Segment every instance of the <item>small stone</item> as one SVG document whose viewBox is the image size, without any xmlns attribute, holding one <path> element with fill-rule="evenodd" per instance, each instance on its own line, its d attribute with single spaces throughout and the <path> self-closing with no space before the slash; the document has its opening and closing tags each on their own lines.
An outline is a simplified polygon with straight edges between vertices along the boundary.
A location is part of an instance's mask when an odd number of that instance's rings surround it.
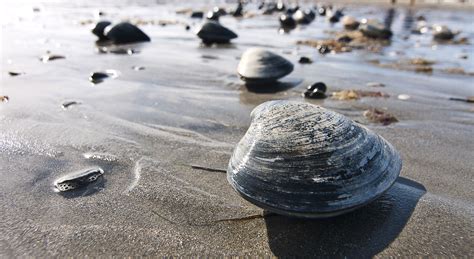
<svg viewBox="0 0 474 259">
<path fill-rule="evenodd" d="M 327 89 L 326 85 L 322 82 L 318 82 L 308 86 L 305 92 L 303 92 L 303 96 L 306 98 L 318 99 L 322 99 L 326 98 L 326 97 L 325 93 Z"/>
<path fill-rule="evenodd" d="M 296 26 L 296 22 L 291 15 L 283 14 L 282 14 L 279 19 L 281 27 L 289 29 L 297 27 Z"/>
<path fill-rule="evenodd" d="M 304 56 L 300 58 L 298 62 L 301 64 L 311 64 L 313 62 L 310 58 L 306 57 L 304 57 Z"/>
<path fill-rule="evenodd" d="M 199 19 L 203 18 L 204 14 L 202 11 L 195 11 L 191 13 L 191 18 L 199 18 Z"/>
<path fill-rule="evenodd" d="M 94 72 L 90 75 L 89 79 L 92 83 L 97 84 L 103 82 L 103 80 L 109 77 L 110 76 L 106 73 L 102 72 Z"/>
</svg>

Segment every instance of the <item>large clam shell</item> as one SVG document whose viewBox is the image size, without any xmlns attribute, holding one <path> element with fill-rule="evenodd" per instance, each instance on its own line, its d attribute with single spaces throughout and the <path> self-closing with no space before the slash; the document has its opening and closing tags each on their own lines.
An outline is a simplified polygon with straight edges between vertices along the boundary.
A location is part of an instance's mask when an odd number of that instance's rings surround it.
<svg viewBox="0 0 474 259">
<path fill-rule="evenodd" d="M 311 104 L 286 101 L 271 101 L 260 105 L 252 111 L 252 122 L 247 132 L 236 147 L 228 165 L 227 176 L 228 181 L 241 196 L 260 207 L 280 214 L 299 217 L 331 217 L 356 209 L 370 202 L 385 192 L 395 181 L 399 174 L 402 164 L 399 154 L 390 143 L 370 130 L 335 112 Z"/>
<path fill-rule="evenodd" d="M 287 75 L 292 72 L 294 67 L 292 63 L 283 57 L 274 53 L 270 51 L 265 50 L 261 48 L 251 48 L 244 52 L 242 56 L 237 70 L 239 75 L 244 81 L 253 82 L 262 82 L 275 81 Z"/>
<path fill-rule="evenodd" d="M 115 44 L 123 44 L 139 42 L 145 42 L 150 41 L 150 38 L 141 30 L 136 26 L 127 22 L 124 22 L 105 28 L 105 36 L 109 39 Z"/>
<path fill-rule="evenodd" d="M 228 43 L 229 41 L 238 37 L 234 32 L 223 26 L 220 23 L 212 21 L 207 21 L 209 22 L 204 23 L 197 32 L 197 36 L 202 39 L 203 43 Z"/>
</svg>

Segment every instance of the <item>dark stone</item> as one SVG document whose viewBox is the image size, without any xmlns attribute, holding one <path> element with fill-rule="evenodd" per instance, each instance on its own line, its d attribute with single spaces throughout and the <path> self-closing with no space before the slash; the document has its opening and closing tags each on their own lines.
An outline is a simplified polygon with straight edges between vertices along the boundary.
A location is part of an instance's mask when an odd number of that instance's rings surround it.
<svg viewBox="0 0 474 259">
<path fill-rule="evenodd" d="M 280 23 L 283 28 L 292 28 L 296 27 L 296 22 L 291 15 L 283 14 L 282 14 L 279 19 Z"/>
<path fill-rule="evenodd" d="M 123 44 L 139 42 L 147 42 L 151 39 L 141 30 L 136 26 L 132 24 L 127 22 L 123 22 L 118 24 L 114 26 L 107 32 L 105 36 L 109 39 L 115 44 Z"/>
<path fill-rule="evenodd" d="M 309 85 L 303 95 L 305 98 L 320 99 L 326 98 L 325 91 L 326 93 L 327 88 L 325 84 L 321 82 L 319 82 Z"/>
<path fill-rule="evenodd" d="M 306 57 L 305 58 L 304 56 L 300 58 L 298 62 L 301 64 L 311 64 L 312 62 L 312 60 L 310 58 Z"/>
<path fill-rule="evenodd" d="M 110 76 L 106 73 L 102 72 L 94 72 L 90 75 L 89 79 L 92 83 L 97 84 L 103 82 L 103 80 L 109 77 Z"/>
<path fill-rule="evenodd" d="M 200 19 L 204 17 L 204 13 L 201 11 L 195 11 L 191 13 L 191 18 L 196 18 Z"/>
</svg>

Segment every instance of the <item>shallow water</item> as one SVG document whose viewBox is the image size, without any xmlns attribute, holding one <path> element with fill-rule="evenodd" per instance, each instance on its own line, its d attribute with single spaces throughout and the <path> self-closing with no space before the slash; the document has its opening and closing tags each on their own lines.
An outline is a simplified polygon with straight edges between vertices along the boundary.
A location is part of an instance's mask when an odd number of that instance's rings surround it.
<svg viewBox="0 0 474 259">
<path fill-rule="evenodd" d="M 288 34 L 279 34 L 277 16 L 256 16 L 248 19 L 222 18 L 221 22 L 240 35 L 231 45 L 204 47 L 193 33 L 200 22 L 175 13 L 178 8 L 208 8 L 213 5 L 154 3 L 145 1 L 47 2 L 2 2 L 2 43 L 0 95 L 9 95 L 10 102 L 0 104 L 0 206 L 2 210 L 0 248 L 0 255 L 66 256 L 70 255 L 255 254 L 291 255 L 298 252 L 309 255 L 473 255 L 474 211 L 472 141 L 474 110 L 472 104 L 450 101 L 449 97 L 474 96 L 473 76 L 445 74 L 442 68 L 459 67 L 474 73 L 474 45 L 433 45 L 430 35 L 409 35 L 404 26 L 408 16 L 424 15 L 430 23 L 441 23 L 462 31 L 459 37 L 467 37 L 474 43 L 473 15 L 471 11 L 396 8 L 392 25 L 395 35 L 391 44 L 377 54 L 363 50 L 322 56 L 315 49 L 294 44 L 297 40 L 329 38 L 328 31 L 341 30 L 341 25 L 330 26 L 321 16 L 309 26 L 298 28 Z M 193 169 L 191 165 L 225 169 L 234 146 L 246 131 L 250 121 L 249 112 L 258 104 L 271 99 L 291 99 L 309 102 L 333 109 L 365 124 L 391 142 L 401 152 L 404 162 L 400 180 L 388 193 L 367 208 L 327 221 L 295 220 L 279 217 L 238 221 L 225 220 L 261 214 L 261 210 L 244 201 L 230 188 L 223 173 Z M 282 54 L 295 64 L 295 71 L 284 79 L 277 92 L 248 89 L 235 74 L 238 60 L 243 51 L 251 46 L 261 46 Z M 140 26 L 151 38 L 153 42 L 130 46 L 140 52 L 132 55 L 99 54 L 90 31 L 99 9 L 107 13 L 104 18 L 116 21 L 126 19 L 152 21 L 177 20 L 180 24 L 163 26 L 149 24 Z M 79 195 L 61 196 L 54 192 L 53 181 L 66 174 L 91 167 L 100 167 L 105 171 L 102 183 Z M 363 98 L 357 101 L 305 100 L 300 96 L 307 85 L 317 81 L 324 81 L 330 90 L 355 89 L 383 91 L 389 94 L 390 98 Z M 432 75 L 378 67 L 369 62 L 374 59 L 386 62 L 421 57 L 436 61 Z M 386 108 L 399 119 L 399 123 L 383 126 L 367 122 L 361 114 L 369 107 Z M 359 17 L 386 18 L 388 7 L 349 6 L 346 13 Z M 118 75 L 94 86 L 88 81 L 89 73 L 108 69 L 118 70 Z M 67 58 L 44 63 L 38 60 L 47 50 Z M 302 54 L 315 60 L 312 65 L 301 65 L 296 62 Z M 368 82 L 383 82 L 387 87 L 373 89 L 366 86 Z M 8 76 L 7 71 L 18 71 L 26 73 L 15 77 Z M 397 99 L 398 94 L 408 94 L 411 98 L 405 101 Z M 78 102 L 63 110 L 62 104 L 71 101 Z M 468 59 L 458 59 L 459 53 L 467 53 Z M 40 6 L 40 12 L 32 12 L 32 6 Z M 143 66 L 145 70 L 135 70 L 132 66 Z M 185 31 L 185 24 L 191 25 L 191 31 Z"/>
</svg>

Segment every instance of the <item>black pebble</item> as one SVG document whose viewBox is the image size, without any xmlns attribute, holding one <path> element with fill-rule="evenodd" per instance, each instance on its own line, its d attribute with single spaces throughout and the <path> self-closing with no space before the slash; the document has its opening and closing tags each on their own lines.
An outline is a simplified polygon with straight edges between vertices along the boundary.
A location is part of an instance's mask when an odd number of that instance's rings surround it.
<svg viewBox="0 0 474 259">
<path fill-rule="evenodd" d="M 311 84 L 311 85 L 307 87 L 307 89 L 303 94 L 304 97 L 306 98 L 321 99 L 326 98 L 326 97 L 325 93 L 327 89 L 326 85 L 322 82 L 316 82 L 318 83 Z"/>
<path fill-rule="evenodd" d="M 203 18 L 204 14 L 202 11 L 195 11 L 191 13 L 191 18 Z"/>
<path fill-rule="evenodd" d="M 286 14 L 282 14 L 279 19 L 280 23 L 283 28 L 292 28 L 296 27 L 296 22 L 293 18 L 292 16 Z"/>
<path fill-rule="evenodd" d="M 105 79 L 109 77 L 110 76 L 106 73 L 100 72 L 95 72 L 91 73 L 91 74 L 89 78 L 89 82 L 90 81 L 95 84 L 102 82 Z"/>
<path fill-rule="evenodd" d="M 306 57 L 305 58 L 304 56 L 300 58 L 298 62 L 301 64 L 311 64 L 312 62 L 312 60 L 310 58 Z"/>
</svg>

